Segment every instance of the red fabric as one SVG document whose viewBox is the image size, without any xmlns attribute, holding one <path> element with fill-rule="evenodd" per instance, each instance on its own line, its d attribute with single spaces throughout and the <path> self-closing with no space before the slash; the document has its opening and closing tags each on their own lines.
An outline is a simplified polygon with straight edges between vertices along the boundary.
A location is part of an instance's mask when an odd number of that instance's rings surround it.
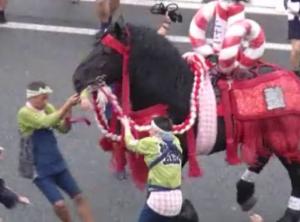
<svg viewBox="0 0 300 222">
<path fill-rule="evenodd" d="M 206 40 L 194 38 L 195 37 L 190 36 L 191 44 L 196 46 L 199 47 L 200 47 L 206 44 Z"/>
<path fill-rule="evenodd" d="M 202 10 L 200 9 L 197 14 L 196 17 L 196 21 L 195 19 L 196 24 L 198 27 L 199 28 L 203 30 L 205 30 L 208 24 L 208 22 L 204 16 L 202 14 Z"/>
<path fill-rule="evenodd" d="M 222 8 L 223 7 L 219 4 L 217 4 L 216 7 L 216 14 L 225 21 L 227 21 L 228 17 L 228 11 L 226 9 Z"/>
<path fill-rule="evenodd" d="M 258 48 L 264 44 L 265 42 L 266 37 L 265 36 L 265 32 L 262 30 L 261 30 L 258 36 L 254 39 L 250 41 L 250 47 L 253 48 Z"/>
<path fill-rule="evenodd" d="M 294 114 L 300 114 L 300 108 L 299 104 L 300 98 L 300 82 L 298 78 L 294 74 L 285 72 L 284 70 L 277 70 L 277 71 L 267 74 L 262 75 L 254 79 L 243 81 L 236 81 L 232 83 L 232 89 L 231 94 L 233 105 L 233 112 L 236 117 L 241 120 L 260 119 L 271 117 L 276 117 L 281 115 Z M 280 87 L 284 93 L 284 99 L 286 107 L 281 109 L 267 110 L 267 106 L 265 100 L 264 92 L 265 88 L 269 88 L 271 87 Z"/>
<path fill-rule="evenodd" d="M 234 138 L 234 128 L 233 123 L 231 106 L 231 102 L 229 94 L 229 86 L 227 81 L 219 81 L 218 85 L 219 85 L 222 95 L 221 97 L 222 105 L 224 113 L 225 129 L 226 133 L 226 160 L 229 164 L 234 165 L 240 163 L 240 160 L 238 156 L 237 147 L 237 142 Z"/>
<path fill-rule="evenodd" d="M 230 17 L 235 15 L 244 11 L 245 6 L 243 4 L 239 3 L 237 3 L 230 5 L 230 6 L 227 13 L 229 14 L 226 16 Z"/>
<path fill-rule="evenodd" d="M 203 175 L 203 172 L 199 166 L 199 165 L 196 158 L 197 154 L 196 153 L 196 144 L 194 132 L 194 128 L 193 127 L 186 133 L 188 153 L 189 171 L 189 176 L 192 177 L 198 177 Z"/>
<path fill-rule="evenodd" d="M 219 84 L 222 94 L 222 105 L 224 109 L 224 116 L 226 129 L 227 145 L 227 161 L 231 164 L 236 162 L 238 155 L 238 144 L 242 144 L 240 155 L 241 160 L 249 164 L 255 164 L 258 156 L 269 156 L 274 153 L 291 161 L 295 161 L 300 162 L 299 142 L 300 134 L 300 108 L 298 104 L 300 100 L 300 82 L 296 76 L 284 70 L 278 68 L 271 73 L 262 75 L 256 78 L 249 80 L 234 81 L 229 87 L 226 81 L 220 81 Z M 275 86 L 282 87 L 286 107 L 272 110 L 267 110 L 264 94 L 264 89 Z"/>
</svg>

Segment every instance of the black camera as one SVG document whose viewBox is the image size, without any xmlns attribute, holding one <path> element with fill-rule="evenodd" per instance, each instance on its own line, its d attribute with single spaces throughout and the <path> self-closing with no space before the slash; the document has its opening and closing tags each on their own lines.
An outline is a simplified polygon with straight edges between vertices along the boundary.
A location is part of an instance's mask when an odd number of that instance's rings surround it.
<svg viewBox="0 0 300 222">
<path fill-rule="evenodd" d="M 150 10 L 152 14 L 164 15 L 168 14 L 168 15 L 172 22 L 177 23 L 175 22 L 182 23 L 183 19 L 182 15 L 178 12 L 179 10 L 179 8 L 177 4 L 173 3 L 167 4 L 169 5 L 164 5 L 163 3 L 159 3 L 152 6 Z"/>
</svg>

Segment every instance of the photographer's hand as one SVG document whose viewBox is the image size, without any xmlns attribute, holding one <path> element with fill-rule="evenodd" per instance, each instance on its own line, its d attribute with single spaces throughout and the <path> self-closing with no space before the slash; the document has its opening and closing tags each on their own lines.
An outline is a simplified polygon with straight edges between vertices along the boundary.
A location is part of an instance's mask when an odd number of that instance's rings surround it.
<svg viewBox="0 0 300 222">
<path fill-rule="evenodd" d="M 165 17 L 165 19 L 159 28 L 157 32 L 159 35 L 166 36 L 170 28 L 171 22 L 171 20 L 169 16 L 169 12 L 167 10 Z"/>
</svg>

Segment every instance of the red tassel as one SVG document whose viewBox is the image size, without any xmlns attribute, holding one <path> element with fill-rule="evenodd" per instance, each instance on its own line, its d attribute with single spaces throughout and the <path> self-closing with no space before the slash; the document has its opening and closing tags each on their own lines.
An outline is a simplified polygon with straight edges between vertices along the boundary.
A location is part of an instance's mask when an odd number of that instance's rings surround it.
<svg viewBox="0 0 300 222">
<path fill-rule="evenodd" d="M 136 187 L 142 190 L 145 188 L 145 185 L 147 181 L 148 173 L 148 169 L 144 161 L 144 160 L 143 156 L 132 153 L 128 153 L 128 159 L 129 167 L 131 171 L 131 175 L 134 183 L 135 183 Z"/>
<path fill-rule="evenodd" d="M 189 171 L 188 175 L 191 177 L 198 177 L 203 175 L 203 171 L 202 170 L 199 166 L 198 162 L 196 158 L 196 144 L 194 132 L 192 127 L 187 133 L 186 136 L 187 141 L 188 157 L 189 167 Z"/>
<path fill-rule="evenodd" d="M 234 140 L 234 131 L 233 122 L 232 118 L 233 118 L 232 114 L 231 105 L 231 101 L 229 93 L 229 86 L 227 81 L 219 81 L 219 83 L 218 84 L 222 92 L 221 100 L 222 102 L 222 107 L 224 112 L 224 116 L 226 136 L 226 161 L 231 165 L 235 165 L 240 163 L 240 160 L 238 156 L 238 145 Z"/>
<path fill-rule="evenodd" d="M 111 163 L 113 168 L 115 172 L 123 172 L 125 170 L 126 164 L 126 151 L 124 146 L 122 146 L 122 144 L 114 142 L 113 144 L 112 142 L 113 148 L 113 150 Z"/>
<path fill-rule="evenodd" d="M 101 138 L 99 141 L 99 146 L 105 151 L 112 151 L 112 141 L 104 137 L 105 138 Z"/>
<path fill-rule="evenodd" d="M 238 148 L 237 144 L 234 143 L 233 139 L 228 139 L 226 145 L 227 146 L 226 153 L 226 161 L 231 165 L 236 165 L 241 163 L 240 158 L 238 156 Z"/>
</svg>

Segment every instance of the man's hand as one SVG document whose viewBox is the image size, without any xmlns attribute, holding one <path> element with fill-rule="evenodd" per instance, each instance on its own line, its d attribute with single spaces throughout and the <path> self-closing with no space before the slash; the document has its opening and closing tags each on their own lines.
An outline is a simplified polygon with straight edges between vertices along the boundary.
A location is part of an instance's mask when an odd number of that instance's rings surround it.
<svg viewBox="0 0 300 222">
<path fill-rule="evenodd" d="M 77 105 L 80 101 L 80 95 L 76 93 L 76 94 L 73 95 L 67 99 L 67 103 L 69 106 L 73 106 Z"/>
</svg>

